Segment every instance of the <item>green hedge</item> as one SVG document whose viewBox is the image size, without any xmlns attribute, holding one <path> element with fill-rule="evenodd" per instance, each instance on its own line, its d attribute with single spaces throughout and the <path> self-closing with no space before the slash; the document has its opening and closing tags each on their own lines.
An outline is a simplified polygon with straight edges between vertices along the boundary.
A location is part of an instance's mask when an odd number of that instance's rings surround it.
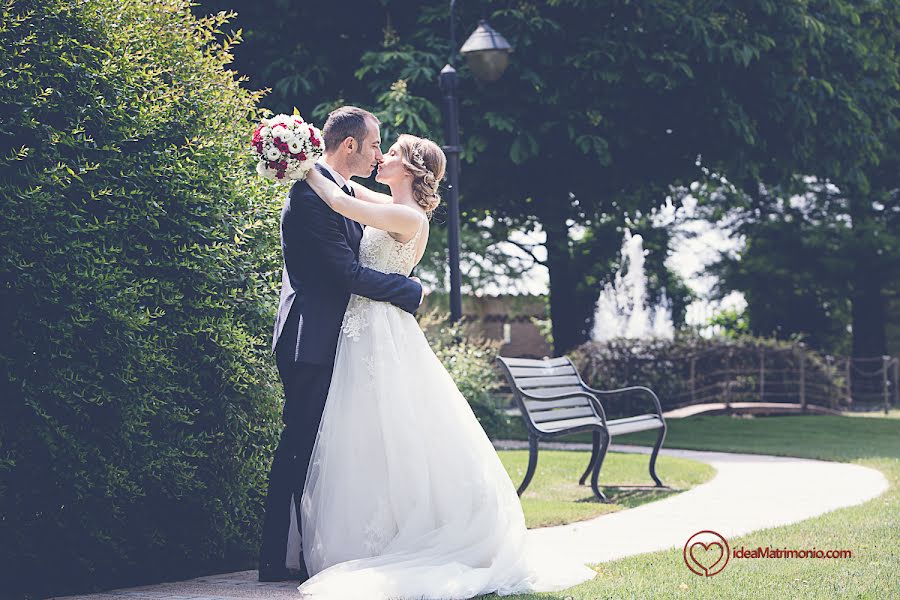
<svg viewBox="0 0 900 600">
<path fill-rule="evenodd" d="M 145 2 L 14 0 L 0 7 L 0 241 L 0 303 L 4 308 L 0 367 L 4 371 L 0 428 L 0 558 L 4 595 L 41 595 L 185 576 L 205 570 L 250 567 L 255 556 L 266 471 L 280 425 L 280 386 L 268 348 L 276 294 L 271 284 L 279 258 L 272 190 L 257 182 L 245 150 L 258 95 L 243 91 L 227 68 L 229 41 L 215 32 L 227 18 L 193 19 L 187 2 L 167 0 Z"/>
</svg>

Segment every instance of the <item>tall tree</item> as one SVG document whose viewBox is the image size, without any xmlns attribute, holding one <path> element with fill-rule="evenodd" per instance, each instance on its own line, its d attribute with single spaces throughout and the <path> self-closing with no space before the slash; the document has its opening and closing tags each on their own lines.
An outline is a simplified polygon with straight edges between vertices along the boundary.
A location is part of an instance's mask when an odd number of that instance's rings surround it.
<svg viewBox="0 0 900 600">
<path fill-rule="evenodd" d="M 801 334 L 826 351 L 851 352 L 854 357 L 877 357 L 887 353 L 888 292 L 900 273 L 900 174 L 898 118 L 900 111 L 900 61 L 896 52 L 900 35 L 900 5 L 892 2 L 872 2 L 849 14 L 850 33 L 828 29 L 825 34 L 826 53 L 818 69 L 830 72 L 830 82 L 823 90 L 818 117 L 834 134 L 822 150 L 822 166 L 807 169 L 815 178 L 797 177 L 786 185 L 753 184 L 741 188 L 715 183 L 698 191 L 714 208 L 713 219 L 725 218 L 748 242 L 739 257 L 725 257 L 713 270 L 722 275 L 721 293 L 737 288 L 748 297 L 750 328 L 759 334 Z M 834 120 L 833 115 L 844 115 L 849 108 L 852 120 Z M 723 193 L 731 199 L 723 203 L 719 198 Z"/>
<path fill-rule="evenodd" d="M 465 217 L 477 220 L 486 215 L 513 226 L 538 221 L 546 233 L 554 335 L 557 353 L 571 348 L 588 337 L 589 294 L 578 294 L 584 270 L 577 257 L 582 254 L 571 234 L 571 223 L 589 223 L 598 227 L 611 219 L 622 227 L 628 215 L 646 214 L 666 196 L 670 185 L 687 183 L 699 175 L 696 157 L 748 190 L 760 179 L 773 185 L 788 182 L 795 172 L 859 178 L 853 168 L 854 157 L 874 155 L 878 144 L 868 112 L 880 106 L 864 104 L 849 87 L 870 60 L 861 47 L 872 41 L 861 15 L 885 10 L 880 2 L 860 8 L 847 0 L 817 0 L 809 2 L 651 1 L 528 0 L 459 4 L 458 30 L 467 34 L 484 15 L 516 48 L 507 74 L 489 85 L 476 81 L 466 67 L 460 63 L 464 165 L 461 190 Z M 406 0 L 382 0 L 376 8 L 348 12 L 356 23 L 365 17 L 368 34 L 324 41 L 314 52 L 331 55 L 326 48 L 338 48 L 346 56 L 362 56 L 356 75 L 385 120 L 387 137 L 399 129 L 440 139 L 438 71 L 450 54 L 447 5 L 425 6 Z M 275 37 L 260 30 L 260 39 L 281 45 L 306 44 L 302 36 Z M 322 110 L 341 101 L 354 100 L 345 91 L 320 106 Z M 295 62 L 297 74 L 313 68 L 310 61 Z M 595 257 L 597 264 L 615 258 L 613 254 Z M 880 84 L 868 90 L 873 95 L 884 90 Z M 304 9 L 286 9 L 289 17 Z M 285 73 L 274 87 L 290 79 Z"/>
<path fill-rule="evenodd" d="M 577 292 L 582 272 L 569 228 L 572 222 L 600 223 L 611 217 L 621 224 L 629 214 L 646 213 L 661 201 L 669 187 L 698 176 L 697 157 L 745 186 L 761 179 L 775 183 L 788 182 L 796 171 L 834 175 L 854 172 L 848 156 L 871 155 L 875 150 L 867 108 L 846 89 L 866 60 L 858 50 L 866 27 L 851 3 L 837 0 L 806 3 L 664 2 L 523 2 L 494 4 L 489 20 L 517 49 L 507 74 L 492 85 L 478 83 L 463 66 L 463 128 L 467 164 L 462 182 L 465 205 L 512 221 L 538 220 L 546 230 L 554 336 L 559 352 L 587 338 L 585 307 Z M 433 59 L 421 63 L 410 59 L 450 50 L 438 47 L 447 14 L 439 7 L 423 11 L 413 25 L 403 29 L 398 19 L 387 47 L 363 56 L 368 68 L 363 74 L 376 89 L 389 86 L 391 78 L 407 77 L 405 93 L 436 104 Z M 385 3 L 387 13 L 410 15 L 407 2 Z M 480 7 L 464 7 L 460 23 L 473 23 Z M 851 48 L 837 56 L 841 44 Z"/>
</svg>

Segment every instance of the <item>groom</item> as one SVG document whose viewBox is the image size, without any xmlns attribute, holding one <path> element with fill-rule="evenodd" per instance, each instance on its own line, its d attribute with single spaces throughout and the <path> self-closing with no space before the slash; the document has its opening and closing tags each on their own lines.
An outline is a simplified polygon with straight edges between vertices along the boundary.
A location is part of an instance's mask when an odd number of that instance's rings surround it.
<svg viewBox="0 0 900 600">
<path fill-rule="evenodd" d="M 303 486 L 331 380 L 337 343 L 344 314 L 351 294 L 391 303 L 410 313 L 415 313 L 423 298 L 422 285 L 416 281 L 398 274 L 386 274 L 359 266 L 358 255 L 363 226 L 336 213 L 303 182 L 297 182 L 292 187 L 281 213 L 281 242 L 284 261 L 280 302 L 274 328 L 273 349 L 285 394 L 283 417 L 284 426 L 270 471 L 259 565 L 259 581 L 280 581 L 294 578 L 286 567 L 286 553 L 290 522 L 291 498 L 295 500 L 298 529 Z M 346 180 L 353 176 L 367 178 L 381 160 L 379 121 L 370 112 L 346 105 L 332 112 L 323 126 L 325 153 L 316 168 L 352 195 Z M 308 577 L 300 556 L 301 579 Z"/>
</svg>

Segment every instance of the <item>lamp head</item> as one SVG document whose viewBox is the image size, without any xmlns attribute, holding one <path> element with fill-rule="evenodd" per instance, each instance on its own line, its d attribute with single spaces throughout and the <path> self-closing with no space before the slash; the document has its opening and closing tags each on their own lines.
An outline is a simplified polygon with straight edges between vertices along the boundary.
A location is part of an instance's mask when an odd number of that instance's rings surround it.
<svg viewBox="0 0 900 600">
<path fill-rule="evenodd" d="M 491 27 L 485 20 L 480 20 L 477 28 L 469 37 L 460 49 L 460 53 L 466 58 L 467 62 L 477 78 L 484 81 L 494 81 L 501 77 L 509 62 L 509 55 L 512 51 L 512 47 L 505 38 Z"/>
</svg>

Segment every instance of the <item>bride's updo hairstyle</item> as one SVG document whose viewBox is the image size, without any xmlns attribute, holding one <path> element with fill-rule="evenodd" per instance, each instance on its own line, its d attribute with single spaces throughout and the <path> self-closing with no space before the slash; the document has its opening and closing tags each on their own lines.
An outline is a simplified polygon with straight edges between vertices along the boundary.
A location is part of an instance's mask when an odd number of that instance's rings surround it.
<svg viewBox="0 0 900 600">
<path fill-rule="evenodd" d="M 446 164 L 446 156 L 440 147 L 432 141 L 407 134 L 401 134 L 397 141 L 401 151 L 401 160 L 408 172 L 414 176 L 412 186 L 414 196 L 418 204 L 424 208 L 429 219 L 440 202 L 439 185 L 445 174 Z"/>
</svg>

